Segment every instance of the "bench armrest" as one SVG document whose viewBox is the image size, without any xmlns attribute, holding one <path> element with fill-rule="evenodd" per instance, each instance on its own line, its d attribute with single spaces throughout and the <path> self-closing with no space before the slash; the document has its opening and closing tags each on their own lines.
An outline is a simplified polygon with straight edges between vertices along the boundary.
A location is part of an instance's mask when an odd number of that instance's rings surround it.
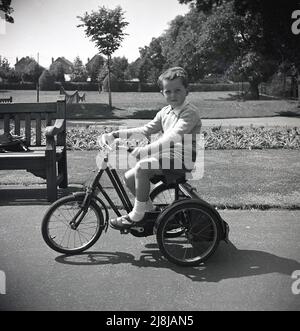
<svg viewBox="0 0 300 331">
<path fill-rule="evenodd" d="M 54 122 L 56 123 L 52 126 L 50 126 L 46 127 L 45 133 L 46 137 L 53 137 L 58 134 L 64 131 L 65 125 L 65 120 L 63 119 L 58 119 Z"/>
</svg>

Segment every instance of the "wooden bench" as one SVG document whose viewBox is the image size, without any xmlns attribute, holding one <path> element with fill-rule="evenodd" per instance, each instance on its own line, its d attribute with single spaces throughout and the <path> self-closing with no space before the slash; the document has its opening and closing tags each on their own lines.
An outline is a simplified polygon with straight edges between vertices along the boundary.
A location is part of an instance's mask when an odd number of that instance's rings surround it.
<svg viewBox="0 0 300 331">
<path fill-rule="evenodd" d="M 12 103 L 12 97 L 8 98 L 0 98 L 0 103 Z"/>
<path fill-rule="evenodd" d="M 57 188 L 68 188 L 67 165 L 66 140 L 66 102 L 64 96 L 60 96 L 57 102 L 49 103 L 28 103 L 0 104 L 0 131 L 11 132 L 12 134 L 25 136 L 27 145 L 29 146 L 30 151 L 26 152 L 16 152 L 0 153 L 0 170 L 11 170 L 24 169 L 41 178 L 46 179 L 48 201 L 53 203 L 57 198 Z M 43 133 L 43 127 L 45 127 L 45 132 Z"/>
</svg>

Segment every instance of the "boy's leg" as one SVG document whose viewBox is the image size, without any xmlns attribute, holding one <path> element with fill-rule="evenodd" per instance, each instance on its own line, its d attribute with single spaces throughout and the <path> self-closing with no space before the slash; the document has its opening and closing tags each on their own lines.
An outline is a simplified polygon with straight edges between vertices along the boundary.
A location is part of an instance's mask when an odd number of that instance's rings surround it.
<svg viewBox="0 0 300 331">
<path fill-rule="evenodd" d="M 151 186 L 150 182 L 150 178 L 158 174 L 162 174 L 161 170 L 159 170 L 158 161 L 154 158 L 148 158 L 150 159 L 145 159 L 139 162 L 138 163 L 135 168 L 135 187 L 136 197 L 133 210 L 129 215 L 130 219 L 134 221 L 134 222 L 138 222 L 143 219 L 147 211 L 153 210 L 153 206 L 149 199 L 150 187 Z"/>
<path fill-rule="evenodd" d="M 116 229 L 125 228 L 133 222 L 139 222 L 144 218 L 145 212 L 150 211 L 149 204 L 150 182 L 150 178 L 156 175 L 161 175 L 162 171 L 159 168 L 159 163 L 157 159 L 153 158 L 148 158 L 150 159 L 145 159 L 138 162 L 135 168 L 126 173 L 126 185 L 130 184 L 129 185 L 129 189 L 133 189 L 133 175 L 134 173 L 135 191 L 136 197 L 133 210 L 128 214 L 129 220 L 123 217 L 111 221 L 111 225 Z"/>
<path fill-rule="evenodd" d="M 134 168 L 126 172 L 124 178 L 126 186 L 134 196 L 136 195 L 135 184 L 135 175 L 136 169 Z"/>
<path fill-rule="evenodd" d="M 149 199 L 150 188 L 151 184 L 150 183 L 150 179 L 155 175 L 162 175 L 162 171 L 159 168 L 159 162 L 156 158 L 150 158 L 142 160 L 136 165 L 135 170 L 135 187 L 136 195 L 135 195 L 138 201 L 143 202 L 147 202 Z"/>
</svg>

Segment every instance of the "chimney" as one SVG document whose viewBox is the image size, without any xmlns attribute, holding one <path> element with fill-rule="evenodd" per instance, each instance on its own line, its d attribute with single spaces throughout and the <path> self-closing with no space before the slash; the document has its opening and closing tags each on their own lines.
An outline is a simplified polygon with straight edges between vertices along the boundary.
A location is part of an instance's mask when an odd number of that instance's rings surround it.
<svg viewBox="0 0 300 331">
<path fill-rule="evenodd" d="M 16 63 L 20 62 L 19 61 L 17 56 L 16 59 Z"/>
<path fill-rule="evenodd" d="M 54 62 L 54 58 L 52 56 L 51 62 L 52 60 L 52 65 Z"/>
</svg>

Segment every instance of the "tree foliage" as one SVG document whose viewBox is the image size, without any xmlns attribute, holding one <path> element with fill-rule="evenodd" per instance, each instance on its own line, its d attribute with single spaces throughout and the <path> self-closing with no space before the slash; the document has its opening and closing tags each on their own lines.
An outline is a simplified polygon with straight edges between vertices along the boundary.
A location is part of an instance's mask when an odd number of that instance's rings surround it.
<svg viewBox="0 0 300 331">
<path fill-rule="evenodd" d="M 81 59 L 77 56 L 74 61 L 73 67 L 73 71 L 71 75 L 71 80 L 74 82 L 86 82 L 88 77 L 88 74 L 86 69 Z"/>
<path fill-rule="evenodd" d="M 77 16 L 84 23 L 77 26 L 79 27 L 84 27 L 86 35 L 91 38 L 96 45 L 100 53 L 105 55 L 109 57 L 119 48 L 126 34 L 123 31 L 124 29 L 129 23 L 124 20 L 124 14 L 121 7 L 117 6 L 115 9 L 111 10 L 104 7 L 100 7 L 98 11 L 92 11 L 91 14 L 85 13 L 83 17 Z"/>
<path fill-rule="evenodd" d="M 249 24 L 255 23 L 259 18 L 260 22 L 260 32 L 259 36 L 260 40 L 260 46 L 257 50 L 262 54 L 270 59 L 276 60 L 281 62 L 288 61 L 295 63 L 300 69 L 300 58 L 298 52 L 300 45 L 300 38 L 291 32 L 292 18 L 291 20 L 292 14 L 296 9 L 300 9 L 300 5 L 298 0 L 278 0 L 274 2 L 273 0 L 177 0 L 181 3 L 189 3 L 200 12 L 210 12 L 226 3 L 232 3 L 233 7 L 234 13 L 247 20 Z"/>
<path fill-rule="evenodd" d="M 114 9 L 108 9 L 104 7 L 99 7 L 99 11 L 92 11 L 90 15 L 86 12 L 83 17 L 78 16 L 78 17 L 82 23 L 77 27 L 84 27 L 86 35 L 91 38 L 92 41 L 95 42 L 100 54 L 107 56 L 108 79 L 109 93 L 109 105 L 112 109 L 111 93 L 110 84 L 110 62 L 112 54 L 119 48 L 126 34 L 124 30 L 129 23 L 124 19 L 124 13 L 121 7 L 119 5 Z"/>
<path fill-rule="evenodd" d="M 32 58 L 32 59 L 26 66 L 23 72 L 21 74 L 23 82 L 24 81 L 35 83 L 37 83 L 39 79 L 39 78 L 44 70 L 45 69 L 41 66 Z"/>
<path fill-rule="evenodd" d="M 39 78 L 39 86 L 41 91 L 48 91 L 55 90 L 55 76 L 48 71 L 49 70 L 44 70 L 40 77 Z"/>
<path fill-rule="evenodd" d="M 0 11 L 4 12 L 5 18 L 6 21 L 10 23 L 14 23 L 14 20 L 11 14 L 12 14 L 14 10 L 13 9 L 11 6 L 11 0 L 1 0 L 0 3 Z"/>
<path fill-rule="evenodd" d="M 10 67 L 10 65 L 7 59 L 8 58 L 2 57 L 0 54 L 0 77 L 5 80 L 9 82 L 17 83 L 20 82 L 21 78 L 20 75 L 14 68 Z"/>
<path fill-rule="evenodd" d="M 170 22 L 169 28 L 163 36 L 162 46 L 163 54 L 165 57 L 167 66 L 180 66 L 185 68 L 189 75 L 190 81 L 196 81 L 203 77 L 204 73 L 202 65 L 197 48 L 197 44 L 201 33 L 202 27 L 206 19 L 206 15 L 199 15 L 196 11 L 192 10 L 184 16 L 177 16 L 174 20 Z"/>
<path fill-rule="evenodd" d="M 140 57 L 136 64 L 137 76 L 141 82 L 156 83 L 158 78 L 166 64 L 165 58 L 163 54 L 162 46 L 163 38 L 159 37 L 160 38 L 152 38 L 152 40 L 148 46 L 141 47 L 139 50 L 140 52 Z"/>
<path fill-rule="evenodd" d="M 92 60 L 92 61 L 90 64 L 86 65 L 87 72 L 92 82 L 97 82 L 98 80 L 99 73 L 105 64 L 105 60 L 104 57 L 99 54 L 97 54 Z"/>
<path fill-rule="evenodd" d="M 127 58 L 123 57 L 113 57 L 111 61 L 111 70 L 117 79 L 117 80 L 121 81 L 126 80 L 126 72 L 128 68 L 128 62 Z"/>
<path fill-rule="evenodd" d="M 54 76 L 56 81 L 59 82 L 64 82 L 65 80 L 65 70 L 62 64 L 63 63 L 57 62 L 53 62 L 55 63 L 52 63 L 49 69 L 50 74 Z"/>
<path fill-rule="evenodd" d="M 1 54 L 0 56 L 0 77 L 6 79 L 11 69 L 8 61 L 5 57 L 2 58 Z"/>
</svg>

